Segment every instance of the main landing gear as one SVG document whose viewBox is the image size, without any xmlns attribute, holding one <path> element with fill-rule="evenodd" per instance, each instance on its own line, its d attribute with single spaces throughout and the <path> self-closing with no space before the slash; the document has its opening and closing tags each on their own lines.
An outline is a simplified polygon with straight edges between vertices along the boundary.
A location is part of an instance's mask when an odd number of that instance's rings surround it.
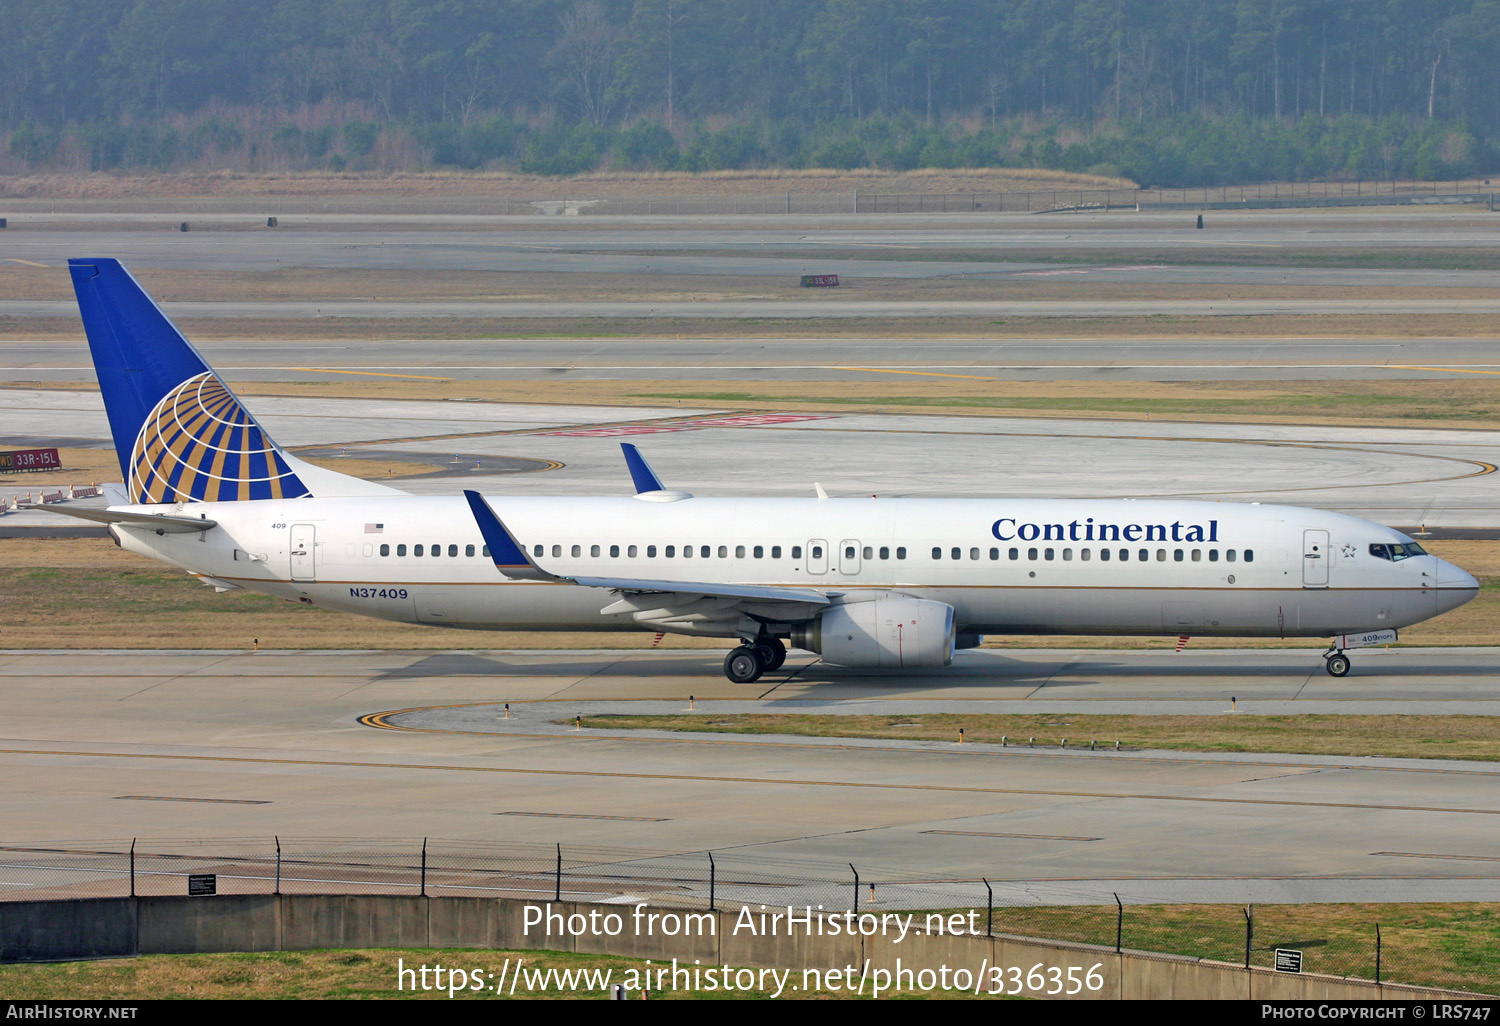
<svg viewBox="0 0 1500 1026">
<path fill-rule="evenodd" d="M 773 637 L 761 639 L 752 644 L 741 645 L 727 654 L 723 666 L 725 675 L 732 683 L 752 683 L 761 677 L 763 673 L 770 672 L 780 668 L 786 660 L 787 652 L 784 642 Z"/>
<path fill-rule="evenodd" d="M 1333 651 L 1325 654 L 1325 667 L 1328 674 L 1334 677 L 1339 678 L 1346 676 L 1349 672 L 1351 664 L 1349 658 L 1341 651 Z"/>
</svg>

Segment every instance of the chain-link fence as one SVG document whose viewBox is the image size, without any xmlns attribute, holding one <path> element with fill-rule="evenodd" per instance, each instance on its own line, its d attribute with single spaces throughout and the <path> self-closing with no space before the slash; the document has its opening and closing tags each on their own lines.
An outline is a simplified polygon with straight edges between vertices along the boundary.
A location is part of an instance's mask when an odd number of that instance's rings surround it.
<svg viewBox="0 0 1500 1026">
<path fill-rule="evenodd" d="M 494 897 L 737 911 L 745 908 L 916 913 L 920 929 L 926 914 L 964 914 L 975 931 L 1087 943 L 1114 949 L 1189 956 L 1255 967 L 1274 968 L 1277 950 L 1300 951 L 1302 972 L 1500 994 L 1500 904 L 1133 905 L 1129 895 L 1056 884 L 914 874 L 867 863 L 705 851 L 684 852 L 568 844 L 498 843 L 428 839 L 351 840 L 344 838 L 223 838 L 0 845 L 0 901 L 187 895 L 194 877 L 212 876 L 217 894 L 369 894 Z"/>
</svg>

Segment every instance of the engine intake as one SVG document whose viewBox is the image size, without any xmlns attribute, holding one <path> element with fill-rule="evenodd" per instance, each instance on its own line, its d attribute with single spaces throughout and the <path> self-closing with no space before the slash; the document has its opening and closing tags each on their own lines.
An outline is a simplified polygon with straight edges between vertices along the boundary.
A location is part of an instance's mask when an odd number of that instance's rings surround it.
<svg viewBox="0 0 1500 1026">
<path fill-rule="evenodd" d="M 946 603 L 902 597 L 894 597 L 834 606 L 822 613 L 819 618 L 796 628 L 790 637 L 794 646 L 821 654 L 825 661 L 835 665 L 862 668 L 942 667 L 951 664 L 955 647 L 954 608 Z"/>
</svg>

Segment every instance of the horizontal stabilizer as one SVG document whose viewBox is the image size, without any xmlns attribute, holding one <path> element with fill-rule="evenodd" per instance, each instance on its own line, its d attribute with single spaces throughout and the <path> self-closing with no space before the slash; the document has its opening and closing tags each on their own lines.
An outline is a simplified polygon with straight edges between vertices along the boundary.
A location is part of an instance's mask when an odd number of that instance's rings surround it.
<svg viewBox="0 0 1500 1026">
<path fill-rule="evenodd" d="M 29 504 L 21 508 L 42 510 L 79 519 L 108 524 L 118 524 L 129 527 L 142 527 L 165 533 L 190 533 L 207 531 L 217 526 L 217 522 L 211 519 L 136 513 L 107 509 L 60 508 L 54 505 Z"/>
</svg>

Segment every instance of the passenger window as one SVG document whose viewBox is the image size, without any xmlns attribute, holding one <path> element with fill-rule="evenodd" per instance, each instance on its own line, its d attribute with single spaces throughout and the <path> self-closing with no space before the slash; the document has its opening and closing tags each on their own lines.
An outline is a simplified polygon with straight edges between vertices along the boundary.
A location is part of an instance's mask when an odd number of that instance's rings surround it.
<svg viewBox="0 0 1500 1026">
<path fill-rule="evenodd" d="M 419 557 L 424 555 L 424 546 L 419 544 L 413 547 L 413 555 Z"/>
<path fill-rule="evenodd" d="M 630 545 L 627 549 L 627 557 L 633 559 L 637 557 L 638 549 L 636 545 Z"/>
<path fill-rule="evenodd" d="M 954 547 L 951 551 L 951 559 L 958 560 L 962 558 L 962 554 L 961 549 Z"/>
<path fill-rule="evenodd" d="M 879 558 L 882 560 L 889 560 L 890 556 L 890 551 L 888 547 L 881 547 L 879 551 Z"/>
<path fill-rule="evenodd" d="M 1100 557 L 1101 561 L 1109 561 L 1111 558 L 1111 549 L 1103 548 L 1100 553 Z"/>
<path fill-rule="evenodd" d="M 856 547 L 852 546 L 846 546 L 844 553 L 844 558 L 847 560 L 854 560 L 856 552 Z"/>
<path fill-rule="evenodd" d="M 610 546 L 609 554 L 611 558 L 618 558 L 620 554 L 620 548 L 617 544 Z"/>
<path fill-rule="evenodd" d="M 1073 558 L 1073 550 L 1070 548 L 1064 548 L 1062 551 L 1062 558 L 1066 561 L 1071 561 Z"/>
<path fill-rule="evenodd" d="M 1167 551 L 1164 549 L 1157 549 L 1156 556 L 1157 561 L 1166 561 L 1167 557 Z M 1179 552 L 1179 559 L 1180 557 L 1180 550 Z"/>
<path fill-rule="evenodd" d="M 692 558 L 693 554 L 693 546 L 689 545 L 684 545 L 682 548 L 682 554 L 683 558 Z"/>
<path fill-rule="evenodd" d="M 1038 548 L 1030 548 L 1028 551 L 1028 559 L 1034 561 L 1038 559 Z"/>
<path fill-rule="evenodd" d="M 1174 561 L 1181 562 L 1184 558 L 1184 550 L 1176 549 L 1173 556 Z"/>
<path fill-rule="evenodd" d="M 866 546 L 863 550 L 863 559 L 867 561 L 873 559 L 873 551 L 872 547 Z"/>
<path fill-rule="evenodd" d="M 486 558 L 489 558 L 491 555 L 489 547 L 486 545 L 481 547 L 481 555 Z"/>
<path fill-rule="evenodd" d="M 740 559 L 745 558 L 746 548 L 742 545 L 736 546 L 735 553 L 735 558 Z"/>
<path fill-rule="evenodd" d="M 536 557 L 542 557 L 544 549 L 542 545 L 538 544 L 533 547 L 533 555 Z"/>
<path fill-rule="evenodd" d="M 1195 562 L 1201 561 L 1202 557 L 1202 550 L 1195 549 L 1191 551 L 1191 560 Z"/>
<path fill-rule="evenodd" d="M 773 546 L 771 550 L 771 558 L 778 559 L 782 557 L 782 550 L 780 546 Z"/>
<path fill-rule="evenodd" d="M 396 552 L 397 552 L 397 556 L 405 556 L 407 553 L 407 546 L 404 544 L 398 544 Z"/>
<path fill-rule="evenodd" d="M 1254 561 L 1254 554 L 1253 550 L 1244 550 L 1243 557 L 1243 561 L 1247 563 Z"/>
<path fill-rule="evenodd" d="M 810 552 L 810 558 L 815 559 L 821 559 L 823 556 L 823 549 L 821 545 L 812 545 Z"/>
<path fill-rule="evenodd" d="M 562 549 L 561 545 L 555 544 L 552 547 L 552 557 L 562 557 Z"/>
<path fill-rule="evenodd" d="M 576 558 L 581 556 L 581 546 L 576 544 L 571 547 L 571 555 Z"/>
<path fill-rule="evenodd" d="M 1080 557 L 1082 561 L 1089 561 L 1091 558 L 1091 550 L 1086 548 L 1080 551 Z"/>
<path fill-rule="evenodd" d="M 431 548 L 431 555 L 434 557 L 438 557 L 442 555 L 442 545 L 433 545 Z"/>
<path fill-rule="evenodd" d="M 664 549 L 664 558 L 673 558 L 675 555 L 675 546 L 671 545 L 667 545 Z"/>
<path fill-rule="evenodd" d="M 1013 561 L 1018 560 L 1019 558 L 1019 549 L 1014 547 L 1009 549 L 1008 554 L 1008 558 Z"/>
<path fill-rule="evenodd" d="M 699 554 L 701 558 L 709 558 L 711 553 L 711 548 L 707 545 L 700 546 L 700 552 Z M 719 553 L 721 558 L 726 555 L 726 551 L 722 546 Z"/>
<path fill-rule="evenodd" d="M 448 555 L 451 557 L 457 557 L 458 553 L 458 546 L 455 544 L 450 544 L 448 548 Z M 471 553 L 472 555 L 472 546 L 470 546 Z"/>
<path fill-rule="evenodd" d="M 940 560 L 942 557 L 942 551 L 940 547 L 934 547 L 932 550 L 932 560 Z"/>
<path fill-rule="evenodd" d="M 657 547 L 654 545 L 648 545 L 646 551 L 647 558 L 655 559 L 657 555 Z"/>
<path fill-rule="evenodd" d="M 790 558 L 794 560 L 800 560 L 802 557 L 802 549 L 801 545 L 791 546 Z"/>
<path fill-rule="evenodd" d="M 1217 562 L 1219 559 L 1219 551 L 1215 549 L 1216 550 L 1208 550 L 1208 557 L 1210 562 Z"/>
<path fill-rule="evenodd" d="M 1137 553 L 1137 559 L 1140 561 L 1148 561 L 1150 557 L 1149 550 L 1141 549 Z"/>
<path fill-rule="evenodd" d="M 975 547 L 970 549 L 969 559 L 974 560 L 978 560 L 980 557 L 980 552 L 979 548 Z"/>
<path fill-rule="evenodd" d="M 473 557 L 475 554 L 475 546 L 469 543 L 465 548 L 465 557 Z"/>
<path fill-rule="evenodd" d="M 991 548 L 989 551 L 989 559 L 992 561 L 998 561 L 1000 558 L 1000 550 L 997 548 Z"/>
<path fill-rule="evenodd" d="M 390 552 L 390 548 L 389 544 L 381 544 L 379 548 L 380 556 L 385 557 L 389 556 Z"/>
<path fill-rule="evenodd" d="M 1227 562 L 1236 562 L 1236 550 L 1226 550 L 1225 558 Z"/>
<path fill-rule="evenodd" d="M 907 557 L 907 553 L 905 547 L 898 547 L 896 551 L 896 558 L 899 560 L 905 560 Z"/>
<path fill-rule="evenodd" d="M 1051 548 L 1046 548 L 1044 554 L 1044 559 L 1050 561 L 1055 559 L 1055 550 Z"/>
<path fill-rule="evenodd" d="M 753 558 L 758 559 L 763 558 L 764 552 L 763 546 L 758 545 L 753 547 L 752 552 Z"/>
</svg>

